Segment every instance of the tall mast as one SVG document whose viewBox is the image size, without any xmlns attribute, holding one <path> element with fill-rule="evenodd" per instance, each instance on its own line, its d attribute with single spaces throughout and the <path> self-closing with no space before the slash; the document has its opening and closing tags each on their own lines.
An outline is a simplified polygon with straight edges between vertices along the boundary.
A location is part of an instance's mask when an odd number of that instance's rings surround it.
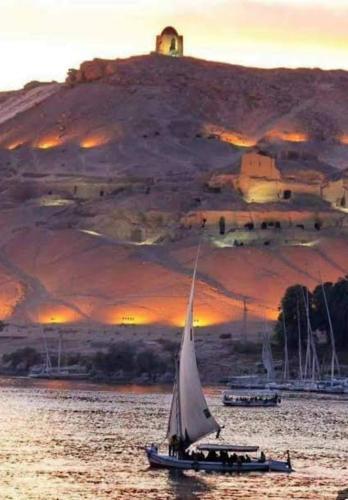
<svg viewBox="0 0 348 500">
<path fill-rule="evenodd" d="M 286 326 L 284 308 L 282 311 L 283 328 L 284 338 L 284 363 L 283 378 L 285 381 L 289 379 L 289 368 L 288 347 L 288 343 Z"/>
<path fill-rule="evenodd" d="M 47 340 L 46 335 L 45 335 L 43 326 L 41 324 L 41 334 L 43 339 L 45 351 L 45 369 L 46 373 L 49 372 L 52 367 L 52 366 L 49 353 Z"/>
<path fill-rule="evenodd" d="M 178 370 L 176 376 L 168 424 L 167 437 L 170 443 L 174 438 L 180 441 L 181 448 L 186 448 L 203 437 L 213 432 L 218 432 L 220 427 L 211 414 L 203 392 L 198 370 L 194 344 L 193 311 L 194 294 L 199 252 L 199 247 L 198 250 L 192 280 L 187 308 L 185 324 L 183 332 L 179 356 Z"/>
<path fill-rule="evenodd" d="M 299 371 L 299 377 L 302 382 L 303 378 L 302 359 L 302 343 L 301 326 L 300 315 L 299 300 L 297 297 L 297 305 L 296 312 L 297 316 L 298 336 L 298 351 Z"/>
<path fill-rule="evenodd" d="M 331 362 L 331 383 L 333 383 L 335 370 L 335 363 L 336 365 L 337 371 L 339 374 L 339 364 L 336 350 L 335 341 L 332 322 L 329 308 L 326 294 L 324 285 L 322 280 L 320 277 L 322 291 L 323 293 L 324 301 L 329 324 L 330 338 L 332 351 Z"/>
<path fill-rule="evenodd" d="M 265 368 L 267 372 L 267 380 L 269 381 L 273 381 L 274 379 L 274 366 L 272 353 L 270 341 L 269 334 L 266 323 L 266 319 L 264 316 L 264 326 L 263 337 L 262 356 L 262 360 Z"/>
<path fill-rule="evenodd" d="M 57 364 L 58 372 L 60 372 L 61 368 L 61 364 L 62 346 L 62 334 L 63 333 L 59 332 L 58 349 L 58 357 Z"/>
<path fill-rule="evenodd" d="M 248 337 L 247 324 L 248 311 L 247 304 L 247 298 L 245 297 L 243 297 L 243 318 L 242 333 L 243 341 L 246 342 L 247 342 Z"/>
<path fill-rule="evenodd" d="M 302 289 L 303 299 L 306 313 L 307 333 L 307 338 L 306 353 L 304 371 L 304 378 L 306 379 L 310 376 L 312 351 L 311 350 L 312 346 L 311 337 L 311 331 L 309 319 L 308 301 L 305 295 L 303 287 Z M 307 294 L 307 298 L 308 300 L 308 289 L 306 293 Z"/>
</svg>

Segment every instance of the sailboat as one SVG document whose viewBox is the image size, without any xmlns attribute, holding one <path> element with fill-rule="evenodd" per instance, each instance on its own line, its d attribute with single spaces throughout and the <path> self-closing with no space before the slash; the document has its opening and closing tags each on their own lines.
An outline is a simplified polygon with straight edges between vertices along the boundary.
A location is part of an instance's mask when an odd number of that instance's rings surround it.
<svg viewBox="0 0 348 500">
<path fill-rule="evenodd" d="M 169 415 L 167 433 L 166 437 L 169 443 L 169 450 L 168 454 L 159 453 L 159 448 L 154 444 L 144 447 L 150 466 L 169 469 L 204 471 L 233 472 L 267 471 L 292 472 L 289 451 L 287 461 L 278 461 L 267 459 L 262 451 L 260 457 L 250 458 L 249 453 L 256 453 L 260 450 L 258 446 L 248 446 L 209 444 L 196 444 L 199 440 L 211 434 L 216 433 L 216 438 L 220 435 L 221 427 L 215 419 L 209 408 L 202 389 L 196 359 L 194 339 L 193 316 L 193 308 L 195 285 L 200 246 L 199 245 L 195 263 L 180 351 L 176 369 L 176 376 Z"/>
<path fill-rule="evenodd" d="M 83 380 L 88 376 L 87 372 L 81 370 L 81 367 L 77 366 L 62 366 L 62 336 L 61 332 L 59 333 L 57 355 L 57 364 L 55 367 L 52 362 L 48 347 L 47 339 L 43 328 L 41 325 L 41 333 L 43 340 L 45 352 L 45 360 L 43 364 L 44 365 L 34 366 L 29 373 L 29 378 L 42 379 L 52 379 L 56 380 L 63 379 Z"/>
<path fill-rule="evenodd" d="M 269 333 L 266 327 L 266 322 L 264 322 L 263 342 L 262 347 L 262 360 L 264 367 L 266 371 L 267 381 L 269 383 L 274 382 L 275 378 L 274 363 L 272 352 L 270 340 Z"/>
</svg>

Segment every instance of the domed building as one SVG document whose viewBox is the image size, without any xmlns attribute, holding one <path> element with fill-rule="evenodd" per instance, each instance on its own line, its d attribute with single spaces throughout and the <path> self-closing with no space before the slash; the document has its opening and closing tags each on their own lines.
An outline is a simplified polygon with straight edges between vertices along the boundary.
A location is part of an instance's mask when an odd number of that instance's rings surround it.
<svg viewBox="0 0 348 500">
<path fill-rule="evenodd" d="M 178 57 L 183 56 L 183 36 L 180 36 L 177 31 L 173 27 L 169 26 L 164 29 L 161 34 L 156 37 L 156 53 L 169 56 Z"/>
</svg>

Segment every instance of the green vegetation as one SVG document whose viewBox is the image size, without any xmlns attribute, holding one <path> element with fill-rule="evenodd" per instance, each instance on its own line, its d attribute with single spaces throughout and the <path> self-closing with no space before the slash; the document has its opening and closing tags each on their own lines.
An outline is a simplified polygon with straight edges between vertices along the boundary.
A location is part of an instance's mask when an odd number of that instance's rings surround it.
<svg viewBox="0 0 348 500">
<path fill-rule="evenodd" d="M 145 374 L 151 382 L 155 382 L 159 376 L 167 372 L 172 374 L 174 370 L 173 353 L 175 343 L 171 343 L 165 346 L 169 350 L 161 353 L 155 350 L 141 346 L 139 352 L 134 345 L 126 342 L 119 342 L 108 347 L 106 352 L 98 351 L 95 356 L 90 359 L 90 362 L 96 372 L 111 377 L 120 372 L 123 372 L 126 378 L 137 376 L 141 376 Z"/>
<path fill-rule="evenodd" d="M 129 344 L 124 342 L 120 342 L 113 345 L 108 348 L 107 352 L 97 352 L 93 360 L 95 368 L 107 374 L 111 374 L 116 372 L 122 370 L 127 373 L 134 372 L 135 352 L 135 348 Z"/>
<path fill-rule="evenodd" d="M 136 364 L 137 372 L 139 375 L 144 373 L 148 375 L 149 379 L 153 382 L 156 382 L 157 376 L 166 372 L 167 367 L 165 361 L 151 350 L 147 349 L 138 353 L 136 359 Z"/>
<path fill-rule="evenodd" d="M 29 347 L 25 347 L 17 350 L 9 354 L 4 354 L 2 358 L 3 363 L 9 365 L 12 370 L 19 370 L 24 372 L 28 372 L 32 366 L 36 365 L 41 363 L 42 359 L 40 353 L 33 348 Z"/>
<path fill-rule="evenodd" d="M 281 309 L 275 329 L 278 338 L 282 340 L 284 335 L 283 322 L 283 313 L 284 316 L 288 340 L 289 349 L 293 351 L 298 348 L 298 331 L 300 326 L 302 334 L 302 345 L 305 345 L 307 328 L 306 307 L 305 305 L 308 300 L 308 308 L 311 327 L 313 331 L 318 330 L 325 333 L 326 337 L 326 343 L 330 344 L 330 325 L 325 303 L 324 289 L 331 318 L 336 347 L 342 351 L 348 349 L 348 276 L 339 279 L 336 283 L 327 282 L 322 285 L 318 285 L 312 292 L 305 287 L 299 284 L 289 287 L 286 291 L 281 301 Z"/>
</svg>

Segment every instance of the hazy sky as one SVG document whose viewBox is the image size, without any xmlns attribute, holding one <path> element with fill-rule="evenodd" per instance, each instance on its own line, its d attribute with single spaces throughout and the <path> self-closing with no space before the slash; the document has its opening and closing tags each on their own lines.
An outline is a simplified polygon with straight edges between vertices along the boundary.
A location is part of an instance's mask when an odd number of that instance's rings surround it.
<svg viewBox="0 0 348 500">
<path fill-rule="evenodd" d="M 155 35 L 167 25 L 174 25 L 185 38 L 185 54 L 193 56 L 239 64 L 265 67 L 286 66 L 290 67 L 305 66 L 328 68 L 348 68 L 348 0 L 0 0 L 0 55 L 1 59 L 0 90 L 22 87 L 24 83 L 34 79 L 49 80 L 63 80 L 68 68 L 77 66 L 84 60 L 96 57 L 114 58 L 150 52 L 154 47 Z"/>
</svg>

